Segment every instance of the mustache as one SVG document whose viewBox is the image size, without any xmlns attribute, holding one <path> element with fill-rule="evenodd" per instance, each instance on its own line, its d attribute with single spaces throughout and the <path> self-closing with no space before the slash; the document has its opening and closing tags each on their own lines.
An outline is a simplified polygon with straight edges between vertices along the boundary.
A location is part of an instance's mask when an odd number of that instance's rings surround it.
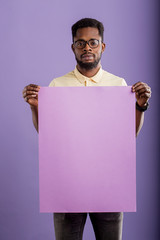
<svg viewBox="0 0 160 240">
<path fill-rule="evenodd" d="M 87 52 L 81 55 L 81 57 L 82 57 L 86 55 L 91 55 L 95 57 L 95 54 L 89 53 L 91 52 Z"/>
</svg>

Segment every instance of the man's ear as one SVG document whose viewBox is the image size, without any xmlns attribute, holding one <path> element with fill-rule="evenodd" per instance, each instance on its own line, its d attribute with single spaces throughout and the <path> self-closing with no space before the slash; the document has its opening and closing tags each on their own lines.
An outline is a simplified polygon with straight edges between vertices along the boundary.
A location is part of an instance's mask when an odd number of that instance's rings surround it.
<svg viewBox="0 0 160 240">
<path fill-rule="evenodd" d="M 106 45 L 105 43 L 102 43 L 102 53 L 105 51 Z"/>
<path fill-rule="evenodd" d="M 75 52 L 75 47 L 73 43 L 71 46 L 72 51 Z"/>
</svg>

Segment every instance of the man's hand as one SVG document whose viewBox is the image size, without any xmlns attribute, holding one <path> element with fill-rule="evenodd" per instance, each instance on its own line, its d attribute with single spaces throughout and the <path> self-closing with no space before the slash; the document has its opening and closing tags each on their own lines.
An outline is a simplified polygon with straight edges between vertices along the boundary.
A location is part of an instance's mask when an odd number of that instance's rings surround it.
<svg viewBox="0 0 160 240">
<path fill-rule="evenodd" d="M 38 93 L 40 89 L 40 86 L 33 84 L 29 84 L 31 85 L 27 85 L 23 90 L 23 97 L 26 102 L 30 105 L 32 113 L 32 117 L 33 123 L 38 133 Z"/>
<path fill-rule="evenodd" d="M 27 85 L 23 90 L 23 97 L 26 102 L 28 102 L 31 107 L 38 107 L 38 93 L 40 89 L 40 86 L 33 84 L 29 84 L 31 85 Z"/>
<path fill-rule="evenodd" d="M 148 101 L 151 96 L 151 89 L 146 83 L 140 82 L 135 83 L 132 87 L 132 92 L 135 92 L 138 105 L 142 107 L 146 105 Z"/>
<path fill-rule="evenodd" d="M 131 89 L 133 93 L 134 91 L 136 95 L 136 99 L 139 106 L 142 107 L 146 106 L 148 101 L 151 96 L 151 89 L 146 83 L 140 82 L 138 82 L 134 84 Z M 136 109 L 136 136 L 137 136 L 141 129 L 144 121 L 144 112 L 140 111 Z"/>
</svg>

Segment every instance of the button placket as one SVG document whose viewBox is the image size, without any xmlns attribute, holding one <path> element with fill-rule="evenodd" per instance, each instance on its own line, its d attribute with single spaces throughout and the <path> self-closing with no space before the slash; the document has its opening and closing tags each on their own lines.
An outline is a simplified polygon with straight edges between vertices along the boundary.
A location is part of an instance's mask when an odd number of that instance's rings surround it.
<svg viewBox="0 0 160 240">
<path fill-rule="evenodd" d="M 87 80 L 85 80 L 85 86 L 89 85 L 88 84 Z"/>
</svg>

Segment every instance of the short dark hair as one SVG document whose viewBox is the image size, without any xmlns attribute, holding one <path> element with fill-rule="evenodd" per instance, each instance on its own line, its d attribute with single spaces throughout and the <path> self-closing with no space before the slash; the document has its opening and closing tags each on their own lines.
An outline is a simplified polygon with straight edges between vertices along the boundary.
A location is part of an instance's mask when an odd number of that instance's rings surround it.
<svg viewBox="0 0 160 240">
<path fill-rule="evenodd" d="M 76 33 L 78 29 L 83 28 L 90 27 L 97 28 L 99 32 L 100 37 L 101 36 L 103 42 L 103 37 L 104 27 L 102 23 L 95 19 L 89 18 L 84 18 L 78 21 L 73 25 L 71 29 L 72 29 L 72 39 L 74 42 L 74 38 L 76 35 Z"/>
</svg>

